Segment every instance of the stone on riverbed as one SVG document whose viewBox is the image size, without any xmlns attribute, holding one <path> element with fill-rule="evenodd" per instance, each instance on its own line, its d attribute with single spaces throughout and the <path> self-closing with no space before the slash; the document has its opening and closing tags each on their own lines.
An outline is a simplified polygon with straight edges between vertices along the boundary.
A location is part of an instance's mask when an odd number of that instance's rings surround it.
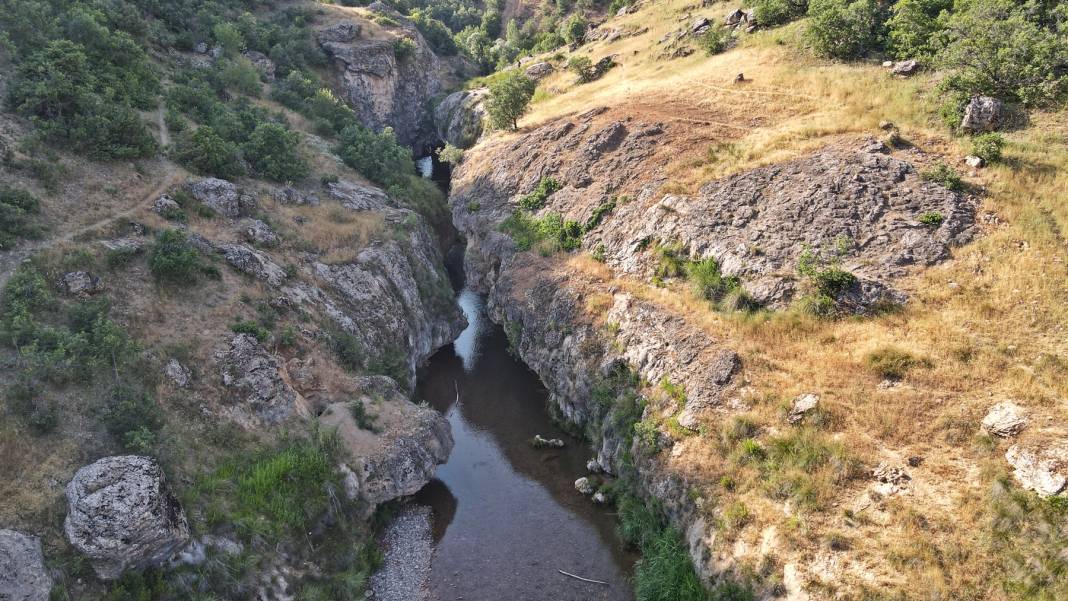
<svg viewBox="0 0 1068 601">
<path fill-rule="evenodd" d="M 556 438 L 547 438 L 543 437 L 539 434 L 536 434 L 532 440 L 531 445 L 536 448 L 562 448 L 566 445 L 563 440 Z"/>
</svg>

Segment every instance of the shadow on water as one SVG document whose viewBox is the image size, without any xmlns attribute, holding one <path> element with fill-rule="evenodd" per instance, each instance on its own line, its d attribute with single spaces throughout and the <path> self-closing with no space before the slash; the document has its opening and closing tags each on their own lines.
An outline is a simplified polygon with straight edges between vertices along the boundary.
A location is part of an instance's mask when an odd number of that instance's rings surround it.
<svg viewBox="0 0 1068 601">
<path fill-rule="evenodd" d="M 634 558 L 622 550 L 610 509 L 595 505 L 574 490 L 573 480 L 585 474 L 585 461 L 592 455 L 583 441 L 568 436 L 551 422 L 546 411 L 547 393 L 535 375 L 508 353 L 505 333 L 485 317 L 482 297 L 465 289 L 459 298 L 470 325 L 454 343 L 437 353 L 420 375 L 417 394 L 448 417 L 456 444 L 448 461 L 415 500 L 435 509 L 434 539 L 436 544 L 431 577 L 432 597 L 441 601 L 552 600 L 556 601 L 627 600 L 632 598 L 627 580 Z M 566 440 L 564 449 L 538 450 L 528 444 L 535 434 Z M 558 570 L 609 583 L 605 585 L 587 583 L 559 574 Z"/>
</svg>

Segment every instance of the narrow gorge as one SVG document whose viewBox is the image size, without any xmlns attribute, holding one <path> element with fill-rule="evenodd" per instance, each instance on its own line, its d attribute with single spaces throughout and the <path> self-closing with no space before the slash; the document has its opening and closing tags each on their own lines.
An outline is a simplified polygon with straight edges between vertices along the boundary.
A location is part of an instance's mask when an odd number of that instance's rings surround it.
<svg viewBox="0 0 1068 601">
<path fill-rule="evenodd" d="M 1068 597 L 1068 347 L 1068 245 L 1068 11 L 1049 1 L 682 0 L 10 0 L 0 10 L 0 601 L 774 601 L 1051 601 Z"/>
</svg>

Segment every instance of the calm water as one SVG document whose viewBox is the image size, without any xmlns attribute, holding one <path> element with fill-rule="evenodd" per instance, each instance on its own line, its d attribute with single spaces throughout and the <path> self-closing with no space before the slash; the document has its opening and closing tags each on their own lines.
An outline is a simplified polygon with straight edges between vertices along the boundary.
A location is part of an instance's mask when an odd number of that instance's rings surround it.
<svg viewBox="0 0 1068 601">
<path fill-rule="evenodd" d="M 418 395 L 448 417 L 456 444 L 448 462 L 439 468 L 436 478 L 415 499 L 434 508 L 434 553 L 430 588 L 436 601 L 580 601 L 633 599 L 627 580 L 634 558 L 621 550 L 610 508 L 596 506 L 574 490 L 573 480 L 586 474 L 585 463 L 592 454 L 583 442 L 567 436 L 547 418 L 546 392 L 535 375 L 508 353 L 504 332 L 484 316 L 483 298 L 465 289 L 459 299 L 470 325 L 453 344 L 439 351 L 420 375 Z M 568 443 L 564 449 L 538 450 L 528 444 L 535 434 L 563 439 Z M 558 570 L 609 583 L 605 585 L 586 583 L 560 574 Z"/>
</svg>

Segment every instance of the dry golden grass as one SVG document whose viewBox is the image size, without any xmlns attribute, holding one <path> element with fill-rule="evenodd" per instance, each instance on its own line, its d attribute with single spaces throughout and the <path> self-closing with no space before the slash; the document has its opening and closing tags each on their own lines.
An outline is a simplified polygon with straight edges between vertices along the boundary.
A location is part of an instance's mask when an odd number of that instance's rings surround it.
<svg viewBox="0 0 1068 601">
<path fill-rule="evenodd" d="M 990 404 L 1012 398 L 1036 415 L 1024 438 L 1068 434 L 1068 247 L 1068 112 L 1034 114 L 1028 128 L 1008 133 L 1004 162 L 964 175 L 980 189 L 981 237 L 955 252 L 951 261 L 901 282 L 912 298 L 903 311 L 876 318 L 823 321 L 786 312 L 752 315 L 716 313 L 679 283 L 660 288 L 615 274 L 589 257 L 569 257 L 565 268 L 581 274 L 601 290 L 616 289 L 659 304 L 725 342 L 742 356 L 751 408 L 746 415 L 768 435 L 784 431 L 783 409 L 795 395 L 816 391 L 829 418 L 825 434 L 871 468 L 882 461 L 901 465 L 909 456 L 922 458 L 907 496 L 890 498 L 848 518 L 842 513 L 867 491 L 864 479 L 820 490 L 820 510 L 788 510 L 759 491 L 759 482 L 730 463 L 713 434 L 684 438 L 666 465 L 710 490 L 714 517 L 730 503 L 742 502 L 750 509 L 751 521 L 716 544 L 726 554 L 745 546 L 750 562 L 770 526 L 789 542 L 788 556 L 809 562 L 839 582 L 831 586 L 812 582 L 811 592 L 901 591 L 904 598 L 1009 599 L 1001 584 L 1009 571 L 1003 557 L 991 557 L 984 538 L 992 518 L 991 486 L 1008 470 L 1003 456 L 1008 443 L 982 438 L 977 427 Z M 708 180 L 769 163 L 790 159 L 845 137 L 877 133 L 880 120 L 891 120 L 918 149 L 908 160 L 942 160 L 963 170 L 961 159 L 969 150 L 968 139 L 954 138 L 935 117 L 934 73 L 907 80 L 891 78 L 877 65 L 823 63 L 798 51 L 799 24 L 744 37 L 739 47 L 715 57 L 696 55 L 671 61 L 658 60 L 656 39 L 688 22 L 677 20 L 684 2 L 664 2 L 608 24 L 640 23 L 651 28 L 646 35 L 591 47 L 593 59 L 617 52 L 623 65 L 598 82 L 577 87 L 569 74 L 557 74 L 543 84 L 548 90 L 521 124 L 528 127 L 601 105 L 648 122 L 658 119 L 691 120 L 705 143 L 697 153 L 680 148 L 670 171 L 672 191 L 689 191 Z M 869 352 L 890 345 L 925 360 L 891 388 L 864 361 Z M 848 533 L 851 566 L 843 567 L 822 538 L 843 530 Z M 592 319 L 608 304 L 600 294 L 586 294 Z M 717 483 L 724 474 L 737 480 L 735 490 L 725 491 Z M 741 87 L 728 83 L 738 71 L 753 81 Z M 725 5 L 696 13 L 712 17 L 735 7 Z"/>
</svg>

